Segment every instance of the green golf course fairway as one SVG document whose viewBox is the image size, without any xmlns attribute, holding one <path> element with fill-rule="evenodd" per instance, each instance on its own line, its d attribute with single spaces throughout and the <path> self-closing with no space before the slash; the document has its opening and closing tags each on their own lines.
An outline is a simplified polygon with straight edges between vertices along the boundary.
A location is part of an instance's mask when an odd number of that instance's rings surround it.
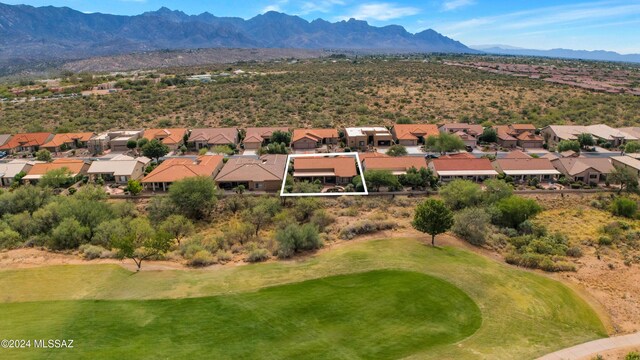
<svg viewBox="0 0 640 360">
<path fill-rule="evenodd" d="M 432 248 L 414 239 L 384 239 L 347 243 L 305 259 L 200 270 L 178 270 L 131 272 L 116 265 L 69 265 L 0 271 L 0 339 L 74 339 L 74 349 L 0 349 L 0 359 L 58 359 L 79 358 L 102 359 L 142 358 L 309 359 L 485 359 L 530 359 L 558 349 L 606 336 L 602 322 L 588 304 L 570 289 L 556 281 L 453 247 Z"/>
</svg>

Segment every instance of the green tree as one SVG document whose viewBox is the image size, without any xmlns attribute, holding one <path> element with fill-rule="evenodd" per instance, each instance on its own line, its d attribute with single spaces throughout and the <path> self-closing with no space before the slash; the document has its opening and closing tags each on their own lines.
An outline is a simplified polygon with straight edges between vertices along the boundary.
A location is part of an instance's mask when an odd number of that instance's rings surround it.
<svg viewBox="0 0 640 360">
<path fill-rule="evenodd" d="M 290 224 L 276 232 L 275 236 L 278 246 L 277 255 L 281 258 L 288 258 L 292 256 L 297 252 L 301 251 L 318 249 L 323 246 L 322 240 L 320 238 L 318 230 L 316 226 L 310 223 L 305 225 Z"/>
<path fill-rule="evenodd" d="M 465 149 L 465 144 L 461 138 L 454 134 L 442 133 L 436 136 L 428 136 L 425 142 L 425 149 L 429 151 L 439 152 L 439 153 L 443 154 L 448 152 L 452 152 Z"/>
<path fill-rule="evenodd" d="M 184 179 L 173 183 L 169 189 L 169 197 L 178 212 L 194 220 L 200 220 L 209 216 L 218 199 L 220 193 L 215 183 L 211 178 L 203 176 L 197 176 Z"/>
<path fill-rule="evenodd" d="M 277 143 L 273 142 L 268 144 L 268 145 L 261 148 L 260 147 L 259 153 L 260 155 L 265 154 L 288 154 L 289 150 L 288 151 L 288 146 L 283 143 Z"/>
<path fill-rule="evenodd" d="M 638 141 L 631 141 L 627 143 L 626 143 L 624 148 L 624 152 L 627 153 L 636 153 L 640 152 L 640 142 Z"/>
<path fill-rule="evenodd" d="M 638 176 L 636 172 L 629 168 L 620 166 L 615 166 L 612 172 L 608 176 L 608 180 L 612 183 L 620 185 L 619 193 L 626 190 L 628 192 L 638 192 Z"/>
<path fill-rule="evenodd" d="M 638 206 L 637 202 L 629 198 L 625 197 L 618 197 L 612 201 L 611 206 L 611 212 L 616 216 L 620 216 L 630 218 L 634 218 L 637 212 Z"/>
<path fill-rule="evenodd" d="M 501 200 L 502 199 L 509 197 L 513 194 L 513 188 L 511 184 L 509 184 L 503 180 L 495 179 L 486 179 L 483 184 L 485 188 L 484 193 L 484 202 L 488 204 L 492 204 Z"/>
<path fill-rule="evenodd" d="M 126 146 L 129 150 L 133 150 L 137 148 L 138 146 L 138 142 L 134 139 L 129 139 L 126 144 Z"/>
<path fill-rule="evenodd" d="M 321 205 L 318 199 L 311 197 L 301 197 L 297 199 L 293 208 L 296 220 L 300 222 L 304 222 L 309 220 L 313 214 L 317 209 L 321 208 Z"/>
<path fill-rule="evenodd" d="M 366 170 L 364 173 L 364 178 L 366 182 L 368 188 L 372 188 L 376 191 L 379 191 L 380 187 L 388 187 L 392 191 L 400 188 L 401 186 L 397 177 L 392 174 L 390 170 Z"/>
<path fill-rule="evenodd" d="M 499 223 L 503 225 L 517 230 L 523 222 L 530 219 L 541 211 L 543 210 L 538 203 L 533 199 L 529 199 L 514 195 L 496 202 L 496 207 L 499 212 Z"/>
<path fill-rule="evenodd" d="M 49 150 L 45 149 L 41 149 L 37 151 L 35 156 L 37 161 L 50 162 L 52 161 L 52 156 Z"/>
<path fill-rule="evenodd" d="M 577 140 L 580 146 L 580 148 L 584 149 L 588 147 L 593 146 L 595 145 L 595 141 L 592 135 L 588 133 L 582 133 L 577 136 Z"/>
<path fill-rule="evenodd" d="M 127 187 L 126 187 L 125 191 L 129 192 L 131 195 L 135 196 L 139 194 L 143 191 L 143 187 L 139 180 L 130 179 L 127 183 Z"/>
<path fill-rule="evenodd" d="M 402 156 L 406 156 L 408 153 L 406 147 L 402 145 L 398 144 L 390 146 L 386 153 L 389 156 L 395 157 Z"/>
<path fill-rule="evenodd" d="M 563 152 L 571 150 L 572 151 L 576 152 L 580 152 L 581 147 L 579 142 L 574 140 L 562 140 L 558 143 L 557 150 L 559 152 Z"/>
<path fill-rule="evenodd" d="M 160 141 L 156 139 L 153 139 L 142 146 L 141 151 L 142 149 L 142 154 L 146 157 L 154 159 L 158 162 L 160 158 L 166 155 L 170 150 L 168 146 L 164 144 Z"/>
<path fill-rule="evenodd" d="M 195 229 L 193 223 L 189 219 L 182 215 L 175 214 L 170 216 L 162 222 L 160 226 L 160 230 L 170 235 L 172 239 L 176 241 L 179 246 L 182 239 L 194 233 Z"/>
<path fill-rule="evenodd" d="M 74 180 L 71 172 L 68 168 L 64 167 L 57 169 L 53 169 L 47 172 L 42 176 L 38 182 L 38 185 L 42 187 L 47 187 L 53 189 L 57 189 L 66 188 L 73 184 Z"/>
<path fill-rule="evenodd" d="M 52 232 L 50 240 L 50 247 L 55 250 L 74 249 L 80 245 L 89 241 L 90 237 L 90 232 L 88 228 L 84 226 L 77 220 L 73 218 L 65 218 L 60 223 Z"/>
<path fill-rule="evenodd" d="M 235 153 L 233 149 L 230 146 L 226 145 L 217 145 L 210 149 L 209 151 L 216 154 L 232 155 Z"/>
<path fill-rule="evenodd" d="M 137 140 L 137 147 L 141 149 L 141 148 L 145 146 L 149 141 L 147 138 L 141 138 Z"/>
<path fill-rule="evenodd" d="M 285 146 L 289 146 L 292 138 L 292 136 L 291 132 L 286 131 L 275 130 L 272 134 L 270 141 L 272 143 L 277 143 L 279 144 L 284 142 Z"/>
<path fill-rule="evenodd" d="M 173 240 L 168 234 L 160 231 L 155 233 L 147 218 L 136 218 L 129 223 L 129 230 L 126 237 L 112 239 L 112 246 L 118 250 L 117 255 L 120 259 L 128 258 L 133 260 L 137 267 L 137 271 L 140 271 L 141 267 L 143 261 L 156 256 L 163 254 L 171 248 Z"/>
<path fill-rule="evenodd" d="M 468 180 L 455 179 L 447 184 L 440 189 L 439 193 L 447 206 L 454 210 L 458 210 L 463 208 L 477 205 L 482 201 L 483 195 L 482 188 L 477 184 Z"/>
<path fill-rule="evenodd" d="M 488 127 L 483 130 L 483 133 L 479 136 L 478 140 L 481 142 L 486 143 L 492 143 L 497 142 L 497 133 L 495 129 L 491 127 Z"/>
<path fill-rule="evenodd" d="M 253 206 L 244 211 L 244 215 L 245 221 L 249 222 L 253 224 L 255 228 L 255 235 L 257 236 L 262 228 L 267 225 L 270 224 L 273 218 L 281 209 L 280 202 L 276 199 L 266 198 L 262 198 Z"/>
<path fill-rule="evenodd" d="M 450 229 L 454 222 L 452 213 L 443 201 L 435 199 L 428 199 L 417 206 L 412 224 L 413 227 L 417 230 L 424 233 L 430 234 L 432 238 L 432 245 L 435 246 L 435 236 L 445 232 Z"/>
</svg>

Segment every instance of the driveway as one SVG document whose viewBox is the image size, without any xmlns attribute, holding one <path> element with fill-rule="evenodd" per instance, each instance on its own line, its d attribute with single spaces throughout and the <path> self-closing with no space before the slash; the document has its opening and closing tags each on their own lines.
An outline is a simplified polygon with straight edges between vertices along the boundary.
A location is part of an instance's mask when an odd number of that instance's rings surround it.
<svg viewBox="0 0 640 360">
<path fill-rule="evenodd" d="M 597 355 L 606 351 L 636 347 L 640 347 L 640 332 L 637 333 L 601 339 L 585 343 L 558 351 L 539 358 L 536 360 L 566 360 L 589 359 Z"/>
</svg>

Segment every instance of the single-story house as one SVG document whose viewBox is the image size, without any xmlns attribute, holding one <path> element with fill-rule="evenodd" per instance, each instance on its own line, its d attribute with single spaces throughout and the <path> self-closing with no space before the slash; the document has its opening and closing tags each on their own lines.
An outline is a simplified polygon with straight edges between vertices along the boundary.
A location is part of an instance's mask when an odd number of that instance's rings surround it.
<svg viewBox="0 0 640 360">
<path fill-rule="evenodd" d="M 88 142 L 95 134 L 91 132 L 85 132 L 83 133 L 71 133 L 55 134 L 51 140 L 41 146 L 41 148 L 49 150 L 51 152 L 58 152 L 63 151 L 66 149 L 72 149 L 83 148 L 87 147 Z"/>
<path fill-rule="evenodd" d="M 187 133 L 187 129 L 181 128 L 167 128 L 163 129 L 148 129 L 144 131 L 142 137 L 148 140 L 158 140 L 169 147 L 173 151 L 179 149 L 184 143 L 184 138 Z"/>
<path fill-rule="evenodd" d="M 33 166 L 36 162 L 19 159 L 13 160 L 7 163 L 0 163 L 0 186 L 10 186 L 13 182 L 18 174 L 22 172 L 27 173 Z"/>
<path fill-rule="evenodd" d="M 454 133 L 463 132 L 471 135 L 476 137 L 482 134 L 484 130 L 482 126 L 477 124 L 455 123 L 448 123 L 450 124 L 445 124 L 439 127 L 439 131 L 452 134 Z"/>
<path fill-rule="evenodd" d="M 264 144 L 269 142 L 274 131 L 278 131 L 283 132 L 289 132 L 289 129 L 286 127 L 254 127 L 252 128 L 247 128 L 246 131 L 245 137 L 243 140 L 244 149 L 253 150 L 258 150 Z"/>
<path fill-rule="evenodd" d="M 613 167 L 618 167 L 627 168 L 634 172 L 640 178 L 640 160 L 630 156 L 615 156 L 611 158 Z"/>
<path fill-rule="evenodd" d="M 634 127 L 628 127 L 620 128 L 616 129 L 631 136 L 640 139 L 640 127 L 636 127 L 638 126 Z"/>
<path fill-rule="evenodd" d="M 393 136 L 389 130 L 384 127 L 350 127 L 345 129 L 346 145 L 352 149 L 365 150 L 370 146 L 377 147 L 391 146 L 393 143 Z"/>
<path fill-rule="evenodd" d="M 527 154 L 522 151 L 518 150 L 511 150 L 513 151 L 509 151 L 504 157 L 501 158 L 506 159 L 529 159 L 533 157 Z"/>
<path fill-rule="evenodd" d="M 126 184 L 130 180 L 138 180 L 144 177 L 144 171 L 149 159 L 144 157 L 138 158 L 134 158 L 122 155 L 109 160 L 97 160 L 92 162 L 87 172 L 91 181 L 96 181 L 99 177 L 107 183 Z"/>
<path fill-rule="evenodd" d="M 45 162 L 35 163 L 23 178 L 24 181 L 32 182 L 36 182 L 42 178 L 47 172 L 65 168 L 69 170 L 71 176 L 74 177 L 87 174 L 90 165 L 86 160 L 61 158 L 62 159 L 56 159 L 51 162 Z"/>
<path fill-rule="evenodd" d="M 270 191 L 279 191 L 283 181 L 288 155 L 263 155 L 259 159 L 247 158 L 230 158 L 216 177 L 215 180 L 219 187 L 223 189 L 232 189 L 242 184 L 246 190 Z"/>
<path fill-rule="evenodd" d="M 515 148 L 517 145 L 517 138 L 510 134 L 510 130 L 508 126 L 497 126 L 495 127 L 497 138 L 497 143 L 501 146 L 505 148 Z"/>
<path fill-rule="evenodd" d="M 13 136 L 3 145 L 0 146 L 0 151 L 5 151 L 9 153 L 28 152 L 34 152 L 38 150 L 41 146 L 51 140 L 53 136 L 51 133 L 46 133 L 43 132 L 39 133 L 20 133 Z"/>
<path fill-rule="evenodd" d="M 204 128 L 200 129 L 193 129 L 187 142 L 194 144 L 196 149 L 207 148 L 211 148 L 217 146 L 227 145 L 233 148 L 237 147 L 239 140 L 239 133 L 237 128 Z"/>
<path fill-rule="evenodd" d="M 337 129 L 295 129 L 293 132 L 291 146 L 294 150 L 310 150 L 315 149 L 324 145 L 337 145 L 339 141 L 339 135 Z"/>
<path fill-rule="evenodd" d="M 582 182 L 587 184 L 604 182 L 608 174 L 612 172 L 614 168 L 609 158 L 596 158 L 574 157 L 562 157 L 551 161 L 554 167 L 568 178 L 574 181 Z"/>
<path fill-rule="evenodd" d="M 223 164 L 223 156 L 217 155 L 203 155 L 194 160 L 183 158 L 171 158 L 164 161 L 150 173 L 141 181 L 146 188 L 154 191 L 158 190 L 162 191 L 166 191 L 172 183 L 189 177 L 204 176 L 212 178 L 216 177 L 222 168 Z"/>
<path fill-rule="evenodd" d="M 493 127 L 496 131 L 499 145 L 508 148 L 514 148 L 517 146 L 524 148 L 543 148 L 544 140 L 541 136 L 537 135 L 535 126 L 531 124 L 511 124 L 509 125 L 501 125 Z"/>
<path fill-rule="evenodd" d="M 517 136 L 517 145 L 524 149 L 538 149 L 543 148 L 544 142 L 544 138 L 540 135 L 536 134 L 533 132 L 524 132 Z"/>
<path fill-rule="evenodd" d="M 445 182 L 457 179 L 465 179 L 480 182 L 490 178 L 495 178 L 498 174 L 492 165 L 489 159 L 483 158 L 466 159 L 464 158 L 440 158 L 431 160 L 428 165 L 441 182 Z"/>
<path fill-rule="evenodd" d="M 510 177 L 517 181 L 524 181 L 536 178 L 540 181 L 550 181 L 556 178 L 561 174 L 553 165 L 549 159 L 541 158 L 533 158 L 506 158 L 498 159 L 492 163 L 497 172 L 510 176 Z"/>
<path fill-rule="evenodd" d="M 391 171 L 392 174 L 397 175 L 405 175 L 411 167 L 418 169 L 423 168 L 427 168 L 427 163 L 425 157 L 407 156 L 401 156 L 399 157 L 374 157 L 368 158 L 362 161 L 363 170 L 386 170 Z"/>
<path fill-rule="evenodd" d="M 11 135 L 9 134 L 0 134 L 0 146 L 1 146 L 5 144 L 11 139 Z"/>
<path fill-rule="evenodd" d="M 437 126 L 433 124 L 395 124 L 391 130 L 393 137 L 397 144 L 408 146 L 416 146 L 420 144 L 424 144 L 426 138 L 430 136 L 436 136 L 440 134 Z"/>
<path fill-rule="evenodd" d="M 474 159 L 477 157 L 472 154 L 468 152 L 459 152 L 455 153 L 451 153 L 439 156 L 440 159 Z"/>
<path fill-rule="evenodd" d="M 466 147 L 467 146 L 474 148 L 477 144 L 477 140 L 476 136 L 472 135 L 472 134 L 461 131 L 459 131 L 454 133 L 454 135 L 458 136 L 464 143 Z"/>
<path fill-rule="evenodd" d="M 103 153 L 109 149 L 114 152 L 128 152 L 127 144 L 131 139 L 136 141 L 141 138 L 144 130 L 112 130 L 114 131 L 105 132 L 94 136 L 88 141 L 87 146 L 88 150 L 93 154 L 99 154 Z"/>
<path fill-rule="evenodd" d="M 302 181 L 308 181 L 312 182 L 318 180 L 325 184 L 334 184 L 338 185 L 350 183 L 357 174 L 356 159 L 350 156 L 333 156 L 331 157 L 301 157 L 293 158 L 293 162 L 292 166 L 294 179 Z"/>
<path fill-rule="evenodd" d="M 390 157 L 389 155 L 375 151 L 376 152 L 370 152 L 358 153 L 359 160 L 362 162 L 370 158 L 386 158 Z"/>
<path fill-rule="evenodd" d="M 547 126 L 541 130 L 541 133 L 550 146 L 554 146 L 563 140 L 577 140 L 578 135 L 585 133 L 587 134 L 591 134 L 594 140 L 608 142 L 613 148 L 623 144 L 627 141 L 631 141 L 638 140 L 638 137 L 632 135 L 626 132 L 615 129 L 603 124 L 598 124 L 596 125 L 583 126 L 573 125 L 551 125 Z"/>
</svg>

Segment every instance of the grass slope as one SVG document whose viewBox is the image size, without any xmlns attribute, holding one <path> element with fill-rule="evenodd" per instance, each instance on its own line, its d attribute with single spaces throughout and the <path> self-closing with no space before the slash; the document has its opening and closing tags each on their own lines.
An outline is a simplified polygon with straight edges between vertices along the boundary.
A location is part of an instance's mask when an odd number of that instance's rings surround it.
<svg viewBox="0 0 640 360">
<path fill-rule="evenodd" d="M 169 354 L 202 358 L 240 358 L 257 357 L 311 359 L 351 359 L 364 358 L 389 359 L 402 357 L 440 345 L 450 344 L 474 333 L 481 324 L 480 309 L 462 291 L 443 281 L 420 273 L 388 270 L 336 276 L 268 288 L 255 292 L 202 298 L 136 301 L 60 301 L 43 306 L 39 303 L 12 303 L 0 308 L 0 317 L 5 319 L 0 326 L 0 334 L 10 334 L 12 338 L 47 338 L 55 334 L 64 334 L 75 339 L 78 348 L 69 351 L 55 351 L 53 358 L 67 358 L 71 355 L 87 358 L 160 358 Z M 29 357 L 41 357 L 50 350 L 28 351 Z M 31 321 L 25 321 L 24 314 L 28 314 Z M 39 319 L 47 319 L 45 327 Z"/>
<path fill-rule="evenodd" d="M 255 292 L 267 286 L 280 285 L 331 276 L 383 269 L 392 269 L 419 272 L 448 281 L 462 290 L 478 305 L 482 314 L 482 324 L 474 334 L 456 344 L 431 347 L 427 350 L 415 345 L 411 354 L 405 353 L 409 358 L 503 359 L 532 358 L 557 349 L 605 336 L 604 327 L 594 311 L 571 290 L 558 282 L 529 272 L 519 270 L 460 249 L 447 247 L 434 249 L 411 238 L 349 243 L 304 260 L 251 265 L 199 271 L 152 271 L 133 274 L 117 266 L 109 265 L 83 266 L 64 266 L 0 271 L 0 312 L 3 319 L 10 318 L 13 326 L 9 335 L 16 334 L 32 322 L 37 322 L 42 329 L 39 334 L 58 323 L 72 320 L 56 314 L 57 306 L 64 304 L 50 300 L 133 300 L 215 296 L 219 295 L 244 296 L 246 292 Z M 377 343 L 367 343 L 363 338 L 352 336 L 350 350 L 354 356 L 368 357 L 362 348 L 381 346 Z M 279 347 L 275 338 L 268 353 L 251 354 L 255 357 L 267 357 Z M 149 313 L 142 308 L 133 318 L 146 319 Z M 201 336 L 194 327 L 193 331 L 186 331 L 180 336 Z M 171 339 L 159 337 L 152 342 L 157 345 Z M 302 319 L 293 317 L 289 321 L 293 326 Z M 49 309 L 36 312 L 37 316 L 28 312 L 36 308 Z M 2 325 L 0 339 L 9 330 Z M 183 314 L 185 321 L 192 319 L 192 314 Z M 72 336 L 71 332 L 49 336 Z M 115 317 L 123 316 L 113 310 L 109 312 Z M 253 340 L 248 336 L 244 340 L 248 345 Z M 14 352 L 9 355 L 24 355 L 29 353 Z M 237 326 L 231 322 L 224 326 Z M 327 340 L 330 335 L 323 334 Z M 181 356 L 190 356 L 185 352 Z"/>
</svg>

